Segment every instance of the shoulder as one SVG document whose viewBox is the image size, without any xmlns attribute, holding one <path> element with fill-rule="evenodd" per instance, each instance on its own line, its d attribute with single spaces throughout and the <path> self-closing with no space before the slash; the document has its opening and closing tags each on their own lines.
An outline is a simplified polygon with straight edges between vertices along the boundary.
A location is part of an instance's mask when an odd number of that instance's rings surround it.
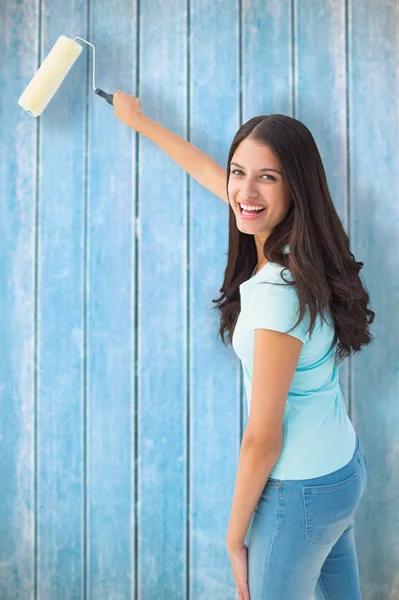
<svg viewBox="0 0 399 600">
<path fill-rule="evenodd" d="M 293 295 L 297 296 L 296 288 L 293 276 L 289 269 L 280 265 L 273 263 L 269 263 L 269 269 L 259 279 L 254 286 L 255 294 L 277 293 L 277 295 L 287 296 L 287 298 Z"/>
<path fill-rule="evenodd" d="M 273 329 L 281 332 L 290 333 L 305 342 L 308 338 L 309 314 L 306 306 L 304 316 L 298 326 L 294 327 L 298 319 L 300 312 L 299 299 L 295 285 L 292 285 L 293 280 L 291 272 L 287 269 L 278 265 L 274 266 L 268 270 L 267 275 L 257 282 L 254 288 L 254 313 L 253 317 L 254 321 L 254 328 Z"/>
</svg>

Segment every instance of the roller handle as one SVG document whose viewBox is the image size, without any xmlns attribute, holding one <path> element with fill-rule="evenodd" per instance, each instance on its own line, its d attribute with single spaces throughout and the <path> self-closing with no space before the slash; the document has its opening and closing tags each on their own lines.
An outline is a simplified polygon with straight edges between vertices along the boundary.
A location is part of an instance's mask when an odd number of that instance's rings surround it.
<svg viewBox="0 0 399 600">
<path fill-rule="evenodd" d="M 113 95 L 111 94 L 109 94 L 98 88 L 95 91 L 95 93 L 104 98 L 109 104 L 113 106 Z"/>
</svg>

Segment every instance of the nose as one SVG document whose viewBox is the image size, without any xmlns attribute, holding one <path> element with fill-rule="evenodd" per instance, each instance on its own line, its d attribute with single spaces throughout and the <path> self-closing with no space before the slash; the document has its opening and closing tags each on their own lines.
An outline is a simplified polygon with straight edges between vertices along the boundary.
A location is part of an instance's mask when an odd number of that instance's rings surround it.
<svg viewBox="0 0 399 600">
<path fill-rule="evenodd" d="M 242 200 L 248 200 L 252 199 L 254 200 L 258 195 L 258 194 L 255 183 L 249 177 L 241 182 L 241 186 L 240 193 Z"/>
</svg>

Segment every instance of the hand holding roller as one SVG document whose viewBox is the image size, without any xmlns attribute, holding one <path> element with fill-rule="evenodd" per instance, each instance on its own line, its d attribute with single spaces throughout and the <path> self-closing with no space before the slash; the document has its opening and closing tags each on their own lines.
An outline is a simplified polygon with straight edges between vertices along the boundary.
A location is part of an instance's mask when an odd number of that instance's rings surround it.
<svg viewBox="0 0 399 600">
<path fill-rule="evenodd" d="M 61 35 L 19 99 L 18 104 L 33 116 L 37 117 L 42 113 L 82 51 L 83 47 L 74 40 L 78 39 L 90 45 L 93 49 L 93 88 L 95 93 L 103 98 L 111 105 L 113 105 L 113 96 L 96 87 L 95 82 L 95 49 L 94 45 L 79 37 L 71 39 L 65 36 Z"/>
<path fill-rule="evenodd" d="M 120 90 L 116 90 L 113 97 L 114 113 L 115 117 L 136 131 L 140 132 L 141 130 L 143 118 L 142 105 L 140 99 Z"/>
</svg>

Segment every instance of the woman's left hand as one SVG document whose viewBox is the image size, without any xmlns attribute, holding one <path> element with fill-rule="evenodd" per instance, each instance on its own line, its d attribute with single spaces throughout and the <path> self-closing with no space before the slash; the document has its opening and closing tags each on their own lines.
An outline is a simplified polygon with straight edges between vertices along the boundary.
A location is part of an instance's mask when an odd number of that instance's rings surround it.
<svg viewBox="0 0 399 600">
<path fill-rule="evenodd" d="M 248 549 L 245 543 L 242 547 L 234 548 L 228 548 L 228 551 L 232 566 L 233 574 L 235 581 L 239 600 L 250 600 L 248 584 Z"/>
</svg>

